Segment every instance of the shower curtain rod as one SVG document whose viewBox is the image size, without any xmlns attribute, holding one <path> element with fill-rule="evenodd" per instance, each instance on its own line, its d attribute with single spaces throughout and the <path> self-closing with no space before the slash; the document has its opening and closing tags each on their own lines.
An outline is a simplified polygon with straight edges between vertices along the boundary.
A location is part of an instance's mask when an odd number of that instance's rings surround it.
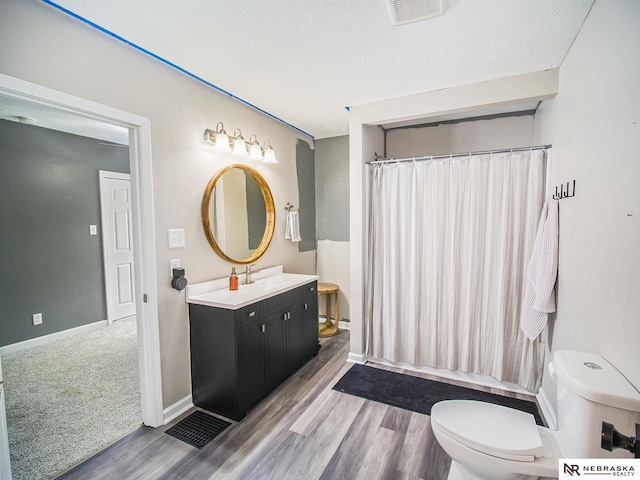
<svg viewBox="0 0 640 480">
<path fill-rule="evenodd" d="M 430 156 L 411 157 L 396 159 L 393 158 L 389 159 L 385 159 L 374 154 L 374 161 L 366 162 L 367 165 L 376 164 L 407 162 L 408 161 L 421 161 L 448 158 L 452 158 L 476 155 L 484 155 L 488 154 L 513 152 L 538 150 L 552 148 L 551 144 L 546 145 L 542 145 L 526 147 L 480 151 Z"/>
</svg>

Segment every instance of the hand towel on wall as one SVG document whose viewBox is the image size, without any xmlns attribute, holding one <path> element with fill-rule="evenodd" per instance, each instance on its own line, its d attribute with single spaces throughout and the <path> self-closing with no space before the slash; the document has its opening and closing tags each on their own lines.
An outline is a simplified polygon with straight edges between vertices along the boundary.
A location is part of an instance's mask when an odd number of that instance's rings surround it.
<svg viewBox="0 0 640 480">
<path fill-rule="evenodd" d="M 521 329 L 530 340 L 535 339 L 542 331 L 546 325 L 548 318 L 548 314 L 554 312 L 556 308 L 555 301 L 555 285 L 557 276 L 558 258 L 558 201 L 549 196 L 543 207 L 531 258 L 527 271 L 527 280 L 520 321 Z"/>
<path fill-rule="evenodd" d="M 289 239 L 293 242 L 297 242 L 301 241 L 300 232 L 299 218 L 298 211 L 289 211 L 286 218 L 285 239 Z"/>
</svg>

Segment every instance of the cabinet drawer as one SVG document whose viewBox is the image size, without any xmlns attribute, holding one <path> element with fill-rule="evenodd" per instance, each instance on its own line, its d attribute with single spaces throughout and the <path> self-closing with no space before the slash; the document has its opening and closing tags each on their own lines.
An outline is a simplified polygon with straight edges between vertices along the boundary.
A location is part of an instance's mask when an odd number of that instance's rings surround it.
<svg viewBox="0 0 640 480">
<path fill-rule="evenodd" d="M 261 302 L 243 307 L 236 311 L 236 318 L 242 327 L 258 322 L 263 318 L 262 311 L 262 302 Z"/>
<path fill-rule="evenodd" d="M 310 296 L 317 296 L 317 282 L 314 281 L 314 282 L 304 285 L 300 288 L 303 292 L 304 297 L 306 298 Z"/>
</svg>

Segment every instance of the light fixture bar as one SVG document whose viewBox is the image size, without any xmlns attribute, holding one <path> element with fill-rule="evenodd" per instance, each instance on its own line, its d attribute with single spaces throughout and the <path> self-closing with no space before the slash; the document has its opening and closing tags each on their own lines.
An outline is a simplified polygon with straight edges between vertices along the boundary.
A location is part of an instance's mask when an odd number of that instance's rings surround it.
<svg viewBox="0 0 640 480">
<path fill-rule="evenodd" d="M 236 128 L 231 138 L 227 135 L 222 122 L 218 122 L 215 130 L 206 129 L 204 133 L 204 140 L 215 147 L 216 151 L 229 152 L 239 156 L 248 156 L 251 160 L 260 161 L 267 163 L 278 163 L 274 150 L 269 139 L 264 141 L 262 148 L 255 134 L 250 135 L 248 143 L 246 142 L 240 129 Z"/>
</svg>

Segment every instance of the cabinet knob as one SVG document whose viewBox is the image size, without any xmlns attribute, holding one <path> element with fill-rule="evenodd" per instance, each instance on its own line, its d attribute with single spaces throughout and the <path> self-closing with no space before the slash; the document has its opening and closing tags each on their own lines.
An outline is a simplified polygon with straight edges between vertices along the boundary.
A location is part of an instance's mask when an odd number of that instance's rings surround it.
<svg viewBox="0 0 640 480">
<path fill-rule="evenodd" d="M 264 324 L 262 324 L 261 327 L 261 332 L 263 332 L 263 334 L 266 330 L 266 328 Z"/>
<path fill-rule="evenodd" d="M 256 312 L 254 311 L 252 311 L 248 313 L 248 317 L 254 317 L 256 314 Z"/>
<path fill-rule="evenodd" d="M 315 287 L 311 287 L 310 286 L 309 291 L 314 291 L 315 289 Z"/>
<path fill-rule="evenodd" d="M 305 303 L 304 306 L 304 310 L 308 310 L 308 304 Z"/>
</svg>

